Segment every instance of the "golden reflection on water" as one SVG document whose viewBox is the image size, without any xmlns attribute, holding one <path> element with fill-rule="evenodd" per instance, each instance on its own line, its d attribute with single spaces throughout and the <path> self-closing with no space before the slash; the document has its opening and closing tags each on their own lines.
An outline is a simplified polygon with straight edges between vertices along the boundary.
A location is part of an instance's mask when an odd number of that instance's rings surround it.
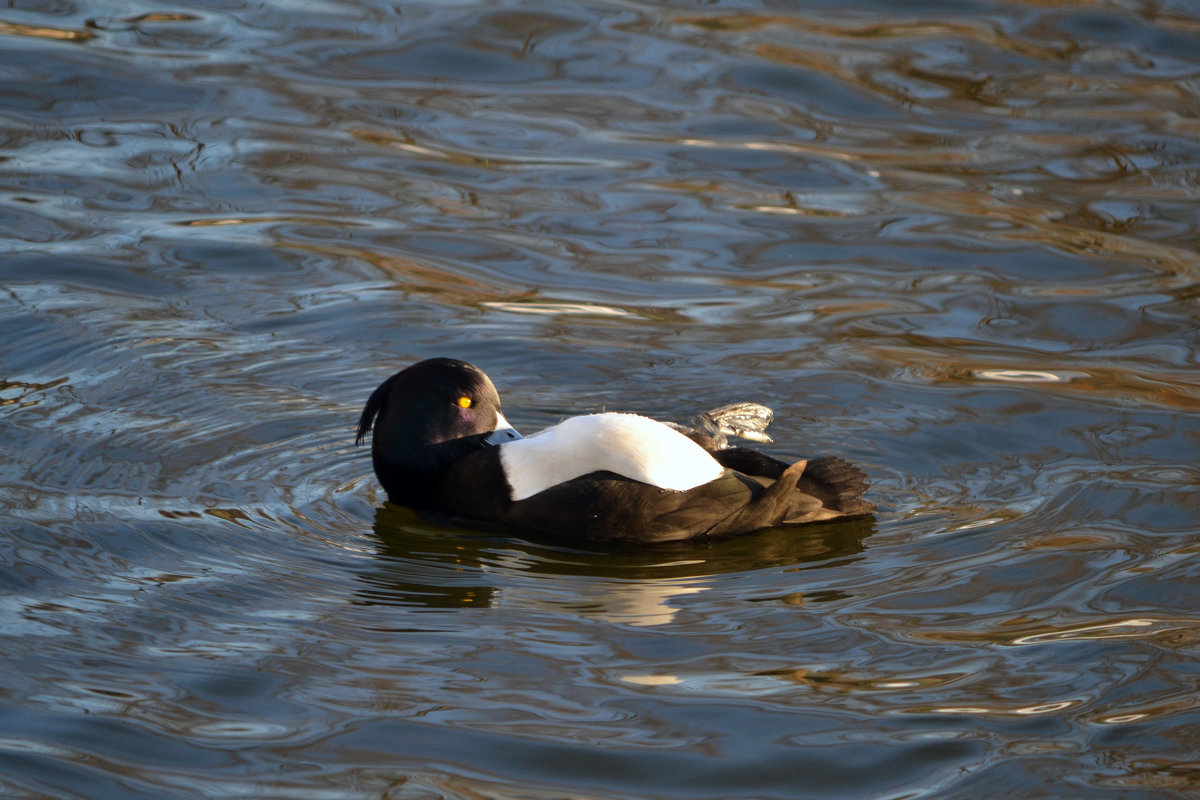
<svg viewBox="0 0 1200 800">
<path fill-rule="evenodd" d="M 0 21 L 0 36 L 16 36 L 85 43 L 95 38 L 95 34 L 89 31 L 26 25 Z"/>
<path fill-rule="evenodd" d="M 40 383 L 21 381 L 15 381 L 0 379 L 0 406 L 8 406 L 27 407 L 35 405 L 43 400 L 42 393 L 49 389 L 67 384 L 70 378 L 65 377 Z M 7 392 L 10 396 L 4 396 Z"/>
<path fill-rule="evenodd" d="M 620 676 L 620 680 L 632 684 L 642 686 L 661 686 L 676 685 L 682 683 L 682 679 L 677 676 L 668 674 L 641 674 L 637 675 L 626 675 Z"/>
<path fill-rule="evenodd" d="M 929 383 L 969 385 L 979 382 L 992 382 L 1030 385 L 1049 392 L 1075 394 L 1091 394 L 1106 398 L 1125 398 L 1129 401 L 1155 407 L 1190 409 L 1200 400 L 1200 386 L 1188 381 L 1183 370 L 1166 367 L 1155 369 L 1149 364 L 1130 364 L 1122 368 L 1089 365 L 1086 370 L 1058 367 L 1062 357 L 1055 354 L 1027 353 L 1028 365 L 1017 366 L 1011 363 L 983 366 L 979 362 L 992 359 L 1008 361 L 1010 357 L 990 355 L 985 344 L 973 342 L 920 341 L 916 336 L 900 337 L 915 342 L 920 347 L 901 347 L 890 345 L 872 345 L 862 347 L 880 361 L 893 363 L 904 370 L 896 376 Z"/>
<path fill-rule="evenodd" d="M 775 677 L 820 691 L 843 692 L 901 692 L 914 689 L 929 689 L 953 685 L 970 676 L 967 672 L 951 672 L 913 676 L 867 676 L 846 671 L 808 668 L 800 668 L 792 670 L 773 670 L 757 674 Z"/>
</svg>

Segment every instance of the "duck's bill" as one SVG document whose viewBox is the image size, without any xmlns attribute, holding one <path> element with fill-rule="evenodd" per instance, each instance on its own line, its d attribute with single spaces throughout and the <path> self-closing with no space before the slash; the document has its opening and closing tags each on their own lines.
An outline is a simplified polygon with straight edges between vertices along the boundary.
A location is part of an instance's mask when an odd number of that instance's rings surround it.
<svg viewBox="0 0 1200 800">
<path fill-rule="evenodd" d="M 497 414 L 497 420 L 496 427 L 491 433 L 484 437 L 484 442 L 489 445 L 498 445 L 506 442 L 524 438 L 511 425 L 502 414 Z"/>
</svg>

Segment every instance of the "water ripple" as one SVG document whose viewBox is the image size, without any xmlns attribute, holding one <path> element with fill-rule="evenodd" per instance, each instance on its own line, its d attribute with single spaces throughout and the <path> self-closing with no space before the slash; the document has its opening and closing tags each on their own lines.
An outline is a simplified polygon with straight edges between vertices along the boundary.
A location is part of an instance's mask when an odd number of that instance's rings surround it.
<svg viewBox="0 0 1200 800">
<path fill-rule="evenodd" d="M 12 796 L 795 797 L 1039 795 L 1052 774 L 1058 790 L 1187 794 L 1194 787 L 1195 483 L 1197 325 L 1195 319 L 1200 19 L 1178 1 L 1143 7 L 985 2 L 965 9 L 879 0 L 793 9 L 620 3 L 537 8 L 506 1 L 398 6 L 366 0 L 177 9 L 63 1 L 0 10 L 0 510 L 8 524 L 0 543 L 0 789 Z M 876 519 L 635 553 L 445 526 L 386 505 L 352 429 L 365 396 L 397 367 L 436 354 L 476 360 L 500 386 L 510 420 L 530 430 L 579 412 L 619 409 L 678 419 L 735 399 L 770 404 L 781 458 L 835 452 L 863 464 L 872 477 Z"/>
</svg>

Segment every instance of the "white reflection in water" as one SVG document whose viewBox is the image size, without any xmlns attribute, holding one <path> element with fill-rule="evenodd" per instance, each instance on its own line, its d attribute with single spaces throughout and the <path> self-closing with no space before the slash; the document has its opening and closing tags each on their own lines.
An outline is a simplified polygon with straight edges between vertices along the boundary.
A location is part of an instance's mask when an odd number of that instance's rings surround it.
<svg viewBox="0 0 1200 800">
<path fill-rule="evenodd" d="M 622 580 L 577 578 L 569 582 L 569 594 L 565 594 L 559 586 L 532 591 L 528 588 L 501 590 L 494 604 L 560 610 L 569 609 L 583 618 L 638 627 L 660 626 L 673 622 L 681 609 L 672 604 L 673 599 L 706 592 L 711 587 L 670 579 L 638 579 Z"/>
<path fill-rule="evenodd" d="M 1012 370 L 987 369 L 989 370 L 977 370 L 974 375 L 980 379 L 1019 383 L 1060 383 L 1089 377 L 1087 373 L 1071 371 Z"/>
<path fill-rule="evenodd" d="M 1200 620 L 1172 620 L 1141 618 L 1130 618 L 1104 623 L 1067 628 L 1036 633 L 1018 637 L 1012 640 L 1013 644 L 1022 645 L 1052 642 L 1084 640 L 1142 638 L 1168 631 L 1200 626 Z"/>
<path fill-rule="evenodd" d="M 528 303 L 493 301 L 486 301 L 479 305 L 497 310 L 513 313 L 539 315 L 566 315 L 577 314 L 622 317 L 636 316 L 630 312 L 619 308 L 594 304 L 572 303 Z"/>
</svg>

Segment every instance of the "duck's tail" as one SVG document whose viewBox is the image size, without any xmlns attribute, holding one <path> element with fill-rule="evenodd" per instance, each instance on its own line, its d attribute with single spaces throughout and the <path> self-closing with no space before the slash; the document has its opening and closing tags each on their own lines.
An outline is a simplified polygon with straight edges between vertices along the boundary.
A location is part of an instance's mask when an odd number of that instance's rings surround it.
<svg viewBox="0 0 1200 800">
<path fill-rule="evenodd" d="M 806 468 L 797 483 L 797 489 L 801 492 L 819 497 L 826 508 L 837 511 L 842 515 L 858 515 L 872 513 L 874 505 L 862 498 L 869 485 L 866 476 L 858 467 L 838 457 L 827 456 L 809 460 Z"/>
</svg>

